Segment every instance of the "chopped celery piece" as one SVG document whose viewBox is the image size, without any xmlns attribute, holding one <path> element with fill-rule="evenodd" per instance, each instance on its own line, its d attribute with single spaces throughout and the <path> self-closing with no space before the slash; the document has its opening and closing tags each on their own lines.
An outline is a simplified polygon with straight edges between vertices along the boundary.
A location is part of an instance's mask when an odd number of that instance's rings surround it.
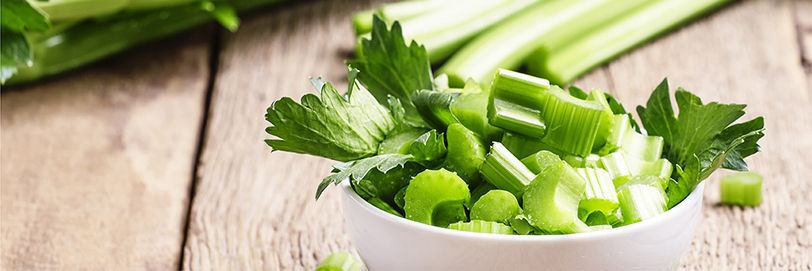
<svg viewBox="0 0 812 271">
<path fill-rule="evenodd" d="M 368 202 L 374 206 L 377 207 L 382 210 L 387 212 L 398 216 L 403 217 L 403 216 L 400 212 L 396 210 L 390 205 L 381 199 L 376 197 L 368 199 Z"/>
<path fill-rule="evenodd" d="M 619 191 L 624 189 L 627 187 L 634 185 L 647 185 L 655 187 L 664 190 L 666 186 L 666 182 L 661 178 L 654 176 L 639 175 L 637 176 L 631 177 L 628 181 L 621 185 L 616 187 L 616 190 Z"/>
<path fill-rule="evenodd" d="M 487 83 L 497 71 L 498 68 L 513 69 L 518 68 L 524 59 L 540 46 L 545 40 L 545 35 L 561 27 L 578 21 L 585 11 L 589 10 L 601 2 L 609 2 L 609 0 L 587 0 L 583 1 L 540 1 L 478 36 L 464 46 L 447 61 L 440 69 L 440 73 L 447 73 L 451 84 L 458 84 L 469 77 L 480 82 Z"/>
<path fill-rule="evenodd" d="M 597 164 L 597 166 L 608 171 L 613 179 L 616 186 L 620 185 L 632 176 L 643 175 L 655 176 L 665 180 L 669 179 L 673 170 L 673 165 L 666 159 L 662 158 L 651 161 L 645 161 L 628 155 L 621 151 L 617 151 L 608 155 L 601 157 Z"/>
<path fill-rule="evenodd" d="M 586 100 L 592 101 L 596 101 L 603 107 L 603 111 L 601 115 L 601 119 L 600 124 L 596 138 L 593 146 L 593 150 L 599 150 L 607 141 L 607 137 L 609 137 L 613 129 L 614 115 L 610 107 L 606 98 L 606 94 L 602 91 L 598 89 L 592 89 L 588 95 Z M 621 1 L 624 2 L 633 2 L 631 1 Z"/>
<path fill-rule="evenodd" d="M 492 190 L 497 189 L 496 187 L 491 184 L 487 182 L 482 182 L 471 191 L 471 197 L 469 201 L 467 202 L 466 207 L 470 209 L 477 200 L 483 195 Z"/>
<path fill-rule="evenodd" d="M 500 69 L 494 78 L 491 88 L 488 109 L 488 117 L 490 124 L 498 127 L 534 138 L 542 138 L 546 132 L 546 126 L 542 118 L 540 110 L 545 103 L 546 97 L 546 93 L 550 86 L 547 80 L 512 71 Z"/>
<path fill-rule="evenodd" d="M 624 221 L 621 208 L 617 208 L 611 215 L 605 216 L 606 219 L 608 223 L 614 227 L 616 227 L 622 225 Z"/>
<path fill-rule="evenodd" d="M 456 123 L 449 126 L 446 132 L 446 140 L 448 145 L 446 157 L 444 163 L 444 168 L 448 169 L 455 172 L 469 184 L 474 184 L 480 181 L 479 167 L 485 160 L 486 150 L 480 139 L 471 131 L 466 128 L 461 124 Z"/>
<path fill-rule="evenodd" d="M 528 156 L 521 160 L 524 165 L 532 172 L 535 174 L 538 174 L 545 169 L 550 166 L 552 166 L 561 161 L 563 161 L 558 157 L 559 156 L 549 151 L 543 150 L 532 155 Z"/>
<path fill-rule="evenodd" d="M 618 197 L 620 207 L 625 224 L 629 224 L 634 223 L 651 218 L 666 211 L 667 209 L 665 194 L 664 190 L 660 187 L 656 185 L 638 184 L 626 185 L 619 190 Z"/>
<path fill-rule="evenodd" d="M 622 176 L 615 178 L 612 180 L 615 187 L 620 187 L 622 186 L 631 180 L 632 176 L 630 175 L 626 175 L 628 176 Z"/>
<path fill-rule="evenodd" d="M 755 172 L 742 172 L 721 177 L 720 183 L 721 199 L 722 203 L 729 204 L 747 206 L 757 206 L 761 204 L 762 200 L 762 183 L 763 177 L 759 174 Z"/>
<path fill-rule="evenodd" d="M 489 153 L 486 157 L 485 161 L 480 168 L 480 172 L 484 179 L 498 188 L 509 191 L 520 198 L 526 187 L 531 182 L 535 175 L 499 142 L 494 142 Z"/>
<path fill-rule="evenodd" d="M 588 226 L 605 225 L 611 225 L 608 221 L 607 216 L 601 212 L 597 212 L 587 213 L 585 210 L 581 209 L 579 211 L 579 216 Z"/>
<path fill-rule="evenodd" d="M 379 144 L 378 149 L 378 154 L 385 154 L 396 153 L 407 154 L 409 145 L 416 139 L 428 131 L 428 130 L 416 128 L 410 128 L 396 133 L 388 136 Z"/>
<path fill-rule="evenodd" d="M 316 269 L 316 271 L 361 271 L 362 264 L 358 261 L 351 255 L 345 252 L 335 252 L 329 256 L 320 263 Z"/>
<path fill-rule="evenodd" d="M 540 230 L 531 225 L 528 220 L 527 217 L 522 214 L 520 214 L 510 219 L 509 220 L 509 224 L 517 234 L 523 235 L 527 235 L 540 234 Z"/>
<path fill-rule="evenodd" d="M 600 212 L 606 215 L 610 215 L 618 206 L 617 194 L 609 173 L 602 169 L 598 168 L 576 168 L 576 170 L 586 181 L 585 198 L 579 202 L 579 208 L 585 210 L 587 214 L 595 212 Z"/>
<path fill-rule="evenodd" d="M 601 120 L 603 109 L 598 102 L 581 100 L 570 95 L 554 85 L 547 93 L 549 94 L 542 108 L 542 114 L 544 121 L 548 127 L 547 135 L 541 140 L 547 144 L 556 146 L 562 150 L 572 154 L 584 157 L 590 154 L 596 137 Z"/>
<path fill-rule="evenodd" d="M 544 136 L 546 131 L 546 124 L 541 120 L 540 111 L 499 100 L 492 100 L 488 107 L 488 115 L 489 123 L 494 126 L 535 138 L 540 138 Z"/>
<path fill-rule="evenodd" d="M 626 114 L 617 114 L 613 116 L 612 127 L 609 134 L 606 139 L 604 146 L 599 150 L 598 154 L 603 156 L 616 151 L 622 144 L 625 135 L 633 130 L 631 126 L 629 116 Z"/>
<path fill-rule="evenodd" d="M 586 167 L 598 167 L 598 164 L 601 157 L 595 154 L 590 154 L 586 157 L 582 157 L 574 155 L 568 155 L 564 155 L 563 160 L 572 166 L 581 168 Z"/>
<path fill-rule="evenodd" d="M 500 142 L 512 153 L 517 157 L 526 157 L 542 150 L 547 150 L 559 156 L 559 157 L 567 155 L 567 153 L 542 142 L 538 139 L 531 138 L 517 134 L 509 133 L 505 133 Z"/>
<path fill-rule="evenodd" d="M 666 159 L 662 158 L 656 160 L 652 162 L 638 160 L 634 158 L 630 158 L 626 161 L 629 161 L 628 165 L 631 171 L 634 176 L 639 175 L 654 176 L 659 178 L 662 180 L 664 187 L 671 175 L 673 170 L 673 165 Z"/>
<path fill-rule="evenodd" d="M 654 161 L 658 159 L 662 156 L 663 144 L 663 138 L 658 136 L 647 136 L 636 132 L 632 127 L 628 115 L 624 114 L 613 115 L 613 124 L 610 133 L 607 138 L 606 143 L 598 153 L 605 155 L 619 149 L 630 156 L 647 161 Z"/>
<path fill-rule="evenodd" d="M 484 233 L 499 234 L 515 234 L 512 228 L 502 223 L 490 221 L 477 220 L 473 220 L 469 222 L 462 222 L 462 221 L 450 224 L 447 228 L 451 229 L 463 231 Z"/>
<path fill-rule="evenodd" d="M 625 176 L 630 176 L 632 175 L 624 156 L 622 152 L 615 152 L 602 157 L 601 157 L 598 163 L 599 167 L 604 169 L 608 172 L 613 179 Z"/>
<path fill-rule="evenodd" d="M 515 196 L 510 192 L 503 190 L 491 190 L 479 198 L 474 204 L 470 212 L 470 216 L 472 220 L 477 220 L 492 221 L 504 223 L 508 223 L 508 220 L 521 213 L 521 208 Z"/>
<path fill-rule="evenodd" d="M 578 217 L 578 203 L 584 198 L 586 182 L 574 169 L 564 162 L 560 161 L 554 165 L 548 167 L 543 171 L 528 185 L 523 197 L 524 214 L 532 225 L 547 232 L 575 233 L 589 231 L 588 227 Z"/>
<path fill-rule="evenodd" d="M 500 129 L 491 125 L 487 117 L 488 107 L 488 101 L 491 90 L 482 90 L 477 82 L 469 81 L 462 90 L 462 93 L 452 101 L 450 108 L 452 113 L 458 121 L 475 133 L 479 135 L 484 142 L 488 142 L 498 140 L 503 131 Z"/>
<path fill-rule="evenodd" d="M 588 227 L 593 231 L 609 230 L 613 228 L 611 225 L 593 225 Z"/>
<path fill-rule="evenodd" d="M 607 24 L 553 52 L 550 52 L 544 60 L 544 68 L 541 73 L 547 78 L 559 83 L 569 82 L 594 67 L 601 64 L 630 49 L 670 29 L 717 7 L 730 0 L 662 0 L 660 1 L 650 1 L 629 12 L 613 23 Z M 536 62 L 541 60 L 534 59 L 530 62 Z M 447 71 L 450 77 L 453 73 Z"/>
<path fill-rule="evenodd" d="M 467 184 L 455 173 L 442 169 L 437 170 L 426 170 L 416 175 L 410 182 L 404 195 L 404 210 L 406 218 L 415 221 L 431 225 L 446 227 L 447 224 L 466 219 L 466 213 L 462 204 L 470 199 L 470 195 Z"/>
</svg>

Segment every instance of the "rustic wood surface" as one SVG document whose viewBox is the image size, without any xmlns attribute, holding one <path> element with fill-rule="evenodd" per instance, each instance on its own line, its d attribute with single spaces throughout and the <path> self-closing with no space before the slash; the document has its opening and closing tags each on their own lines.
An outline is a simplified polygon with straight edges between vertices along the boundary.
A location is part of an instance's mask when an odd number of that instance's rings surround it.
<svg viewBox="0 0 812 271">
<path fill-rule="evenodd" d="M 207 33 L 186 34 L 167 43 L 173 45 L 173 50 L 160 50 L 155 46 L 144 48 L 124 57 L 118 57 L 61 79 L 18 90 L 4 91 L 2 95 L 2 165 L 0 191 L 2 219 L 0 270 L 175 270 L 179 264 L 194 160 L 202 115 L 208 72 L 209 41 Z"/>
<path fill-rule="evenodd" d="M 57 80 L 1 94 L 2 146 L 0 150 L 2 221 L 0 270 L 67 269 L 312 270 L 322 258 L 336 251 L 353 251 L 352 244 L 345 232 L 337 190 L 329 189 L 317 203 L 312 199 L 316 184 L 328 173 L 331 160 L 285 153 L 271 153 L 264 143 L 265 109 L 277 98 L 314 92 L 306 77 L 323 76 L 343 90 L 346 83 L 343 61 L 354 47 L 348 15 L 380 1 L 316 1 L 281 5 L 245 18 L 239 32 L 216 35 L 204 30 L 181 40 L 144 48 Z M 765 174 L 764 203 L 755 209 L 719 205 L 718 175 L 707 182 L 703 215 L 690 250 L 683 257 L 682 269 L 715 270 L 811 270 L 812 262 L 812 203 L 808 205 L 812 128 L 812 1 L 746 1 L 737 3 L 632 52 L 578 80 L 579 87 L 608 89 L 628 105 L 643 103 L 654 86 L 667 75 L 673 87 L 682 86 L 707 100 L 749 104 L 745 118 L 765 115 L 768 132 L 762 143 L 764 151 L 748 161 L 753 169 Z M 218 50 L 210 63 L 210 48 Z M 212 95 L 208 107 L 204 95 Z"/>
</svg>

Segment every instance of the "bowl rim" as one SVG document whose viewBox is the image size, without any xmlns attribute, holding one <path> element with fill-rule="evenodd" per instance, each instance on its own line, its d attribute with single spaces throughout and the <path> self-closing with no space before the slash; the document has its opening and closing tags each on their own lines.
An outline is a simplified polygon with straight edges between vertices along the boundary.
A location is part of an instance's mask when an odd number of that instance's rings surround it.
<svg viewBox="0 0 812 271">
<path fill-rule="evenodd" d="M 352 188 L 348 182 L 342 182 L 340 186 L 350 201 L 344 204 L 357 204 L 365 211 L 383 220 L 430 233 L 454 237 L 498 241 L 527 242 L 577 240 L 610 239 L 636 232 L 643 231 L 649 228 L 673 219 L 681 215 L 689 213 L 689 208 L 694 205 L 701 205 L 701 201 L 704 189 L 705 182 L 703 181 L 681 202 L 667 211 L 652 218 L 628 225 L 608 230 L 597 231 L 573 234 L 547 235 L 514 235 L 471 232 L 449 229 L 422 223 L 391 214 L 374 206 L 359 196 Z"/>
</svg>

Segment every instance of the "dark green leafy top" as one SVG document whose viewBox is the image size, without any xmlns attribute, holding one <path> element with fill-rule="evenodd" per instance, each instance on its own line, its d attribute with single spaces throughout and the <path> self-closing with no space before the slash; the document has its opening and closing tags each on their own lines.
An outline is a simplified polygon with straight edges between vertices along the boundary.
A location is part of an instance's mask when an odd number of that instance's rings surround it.
<svg viewBox="0 0 812 271">
<path fill-rule="evenodd" d="M 0 2 L 0 36 L 3 36 L 0 40 L 0 83 L 4 83 L 9 78 L 17 71 L 17 67 L 21 65 L 30 65 L 32 62 L 32 55 L 29 43 L 25 36 L 25 31 L 47 31 L 50 27 L 50 23 L 46 17 L 38 10 L 34 8 L 25 0 L 4 0 Z"/>
<path fill-rule="evenodd" d="M 668 83 L 666 78 L 652 93 L 645 107 L 638 106 L 637 111 L 648 134 L 664 137 L 664 157 L 676 164 L 676 169 L 672 177 L 677 181 L 672 180 L 667 188 L 669 207 L 679 203 L 703 180 L 720 167 L 736 170 L 747 170 L 747 165 L 743 159 L 759 151 L 758 141 L 764 134 L 764 124 L 762 116 L 740 124 L 730 125 L 744 114 L 745 105 L 735 104 L 721 104 L 714 102 L 703 104 L 699 97 L 681 88 L 676 90 L 675 97 L 680 114 L 675 115 L 671 102 Z"/>
<path fill-rule="evenodd" d="M 266 132 L 281 139 L 269 139 L 265 141 L 275 151 L 280 150 L 315 155 L 341 161 L 348 161 L 376 155 L 379 144 L 396 125 L 388 109 L 379 104 L 369 92 L 357 83 L 350 84 L 350 88 L 346 95 L 340 95 L 332 85 L 320 79 L 313 79 L 313 84 L 321 93 L 321 98 L 313 94 L 305 94 L 299 104 L 287 96 L 275 102 L 267 110 L 266 119 L 273 125 L 266 128 Z M 354 71 L 350 71 L 350 82 L 355 82 Z"/>
</svg>

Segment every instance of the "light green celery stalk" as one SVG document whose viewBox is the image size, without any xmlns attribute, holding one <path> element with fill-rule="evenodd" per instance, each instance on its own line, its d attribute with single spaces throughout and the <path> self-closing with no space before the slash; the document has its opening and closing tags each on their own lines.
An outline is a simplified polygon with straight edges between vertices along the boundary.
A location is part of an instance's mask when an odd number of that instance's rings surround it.
<svg viewBox="0 0 812 271">
<path fill-rule="evenodd" d="M 556 83 L 564 83 L 569 82 L 585 72 L 654 37 L 716 8 L 731 0 L 659 0 L 639 7 L 619 20 L 606 25 L 601 28 L 570 43 L 546 54 L 538 54 L 527 61 L 531 73 L 544 77 Z"/>
<path fill-rule="evenodd" d="M 546 35 L 562 27 L 566 28 L 570 27 L 588 11 L 612 0 L 583 0 L 579 1 L 544 1 L 529 7 L 476 37 L 457 52 L 441 67 L 438 73 L 444 73 L 448 74 L 451 86 L 460 86 L 468 77 L 484 84 L 489 84 L 490 80 L 499 68 L 512 69 L 518 68 L 525 58 L 545 42 Z"/>
</svg>

